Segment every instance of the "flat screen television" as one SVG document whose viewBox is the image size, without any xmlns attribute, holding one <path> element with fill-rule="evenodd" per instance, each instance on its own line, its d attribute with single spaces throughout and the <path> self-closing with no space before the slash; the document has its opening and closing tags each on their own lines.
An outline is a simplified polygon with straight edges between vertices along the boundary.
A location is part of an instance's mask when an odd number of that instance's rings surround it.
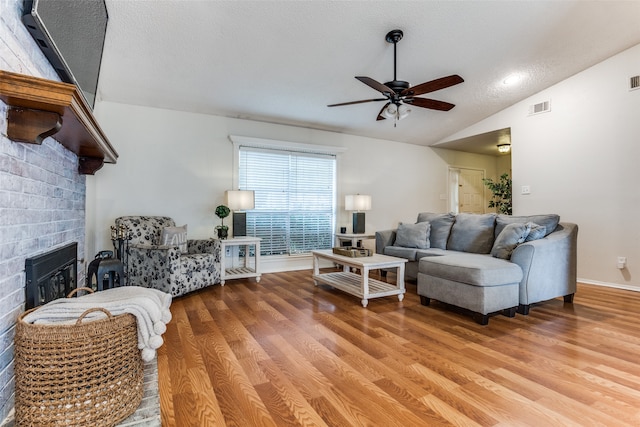
<svg viewBox="0 0 640 427">
<path fill-rule="evenodd" d="M 94 107 L 108 18 L 107 8 L 104 0 L 24 0 L 24 11 L 22 19 L 24 24 L 63 82 L 75 84 L 80 90 L 90 107 Z"/>
</svg>

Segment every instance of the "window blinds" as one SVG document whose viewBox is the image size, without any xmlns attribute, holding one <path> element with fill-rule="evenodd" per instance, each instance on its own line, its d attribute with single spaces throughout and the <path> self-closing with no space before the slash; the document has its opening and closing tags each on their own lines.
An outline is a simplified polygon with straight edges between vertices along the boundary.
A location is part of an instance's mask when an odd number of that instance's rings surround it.
<svg viewBox="0 0 640 427">
<path fill-rule="evenodd" d="M 247 234 L 262 238 L 261 247 L 261 255 L 269 255 L 301 254 L 317 249 L 331 249 L 335 218 L 335 176 L 336 162 L 335 155 L 240 146 L 239 151 L 239 189 L 255 190 L 255 209 L 247 212 Z"/>
</svg>

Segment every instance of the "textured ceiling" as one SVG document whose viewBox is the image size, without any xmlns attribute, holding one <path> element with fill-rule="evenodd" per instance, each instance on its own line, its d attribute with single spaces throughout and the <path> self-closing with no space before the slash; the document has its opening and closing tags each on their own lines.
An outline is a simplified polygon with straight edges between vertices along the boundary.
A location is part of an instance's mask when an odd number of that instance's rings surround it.
<svg viewBox="0 0 640 427">
<path fill-rule="evenodd" d="M 640 1 L 256 1 L 174 1 L 106 0 L 109 19 L 98 94 L 108 101 L 280 123 L 424 145 L 430 145 L 513 104 L 640 42 Z M 384 83 L 393 79 L 393 45 L 385 41 L 386 32 L 397 28 L 404 31 L 404 38 L 398 44 L 398 79 L 416 84 L 455 73 L 465 78 L 465 83 L 424 96 L 457 104 L 453 111 L 443 112 L 413 107 L 412 115 L 394 125 L 392 120 L 375 121 L 383 102 L 328 108 L 327 104 L 374 98 L 381 94 L 353 78 L 364 75 Z M 522 75 L 520 85 L 504 86 L 505 77 L 514 73 Z"/>
</svg>

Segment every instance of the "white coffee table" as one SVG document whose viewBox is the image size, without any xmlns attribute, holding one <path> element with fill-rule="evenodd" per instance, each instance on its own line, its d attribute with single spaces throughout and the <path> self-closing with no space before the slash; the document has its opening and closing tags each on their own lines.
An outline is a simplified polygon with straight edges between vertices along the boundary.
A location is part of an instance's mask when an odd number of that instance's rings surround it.
<svg viewBox="0 0 640 427">
<path fill-rule="evenodd" d="M 323 283 L 360 298 L 363 307 L 367 307 L 369 299 L 394 295 L 398 295 L 399 302 L 403 300 L 405 291 L 404 274 L 406 259 L 377 254 L 367 257 L 349 257 L 336 254 L 330 249 L 324 250 L 312 251 L 313 257 L 313 274 L 314 284 Z M 384 268 L 397 268 L 397 274 L 396 285 L 370 278 L 369 271 Z M 343 271 L 339 272 L 320 273 L 319 267 L 320 259 L 325 259 L 343 266 Z M 360 274 L 350 272 L 351 268 L 358 269 Z"/>
</svg>

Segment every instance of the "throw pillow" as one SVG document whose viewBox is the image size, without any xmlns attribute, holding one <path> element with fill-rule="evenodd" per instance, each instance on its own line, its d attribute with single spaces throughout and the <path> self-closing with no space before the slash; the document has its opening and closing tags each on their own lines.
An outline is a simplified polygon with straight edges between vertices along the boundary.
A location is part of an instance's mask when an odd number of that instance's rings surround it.
<svg viewBox="0 0 640 427">
<path fill-rule="evenodd" d="M 532 222 L 530 222 L 526 224 L 530 224 L 531 230 L 529 234 L 526 238 L 525 241 L 532 241 L 540 239 L 546 236 L 546 227 Z"/>
<path fill-rule="evenodd" d="M 400 223 L 396 232 L 396 238 L 394 246 L 398 246 L 410 248 L 426 249 L 430 247 L 429 237 L 430 227 L 430 222 L 420 222 L 422 223 L 410 224 L 406 224 Z"/>
<path fill-rule="evenodd" d="M 160 241 L 160 245 L 165 245 L 178 246 L 182 254 L 183 253 L 187 253 L 187 226 L 186 224 L 180 227 L 167 227 L 163 228 L 161 235 Z"/>
<path fill-rule="evenodd" d="M 496 239 L 492 248 L 491 253 L 493 257 L 504 259 L 510 259 L 512 252 L 519 244 L 524 242 L 528 235 L 531 229 L 530 223 L 523 224 L 521 223 L 513 223 L 506 225 Z"/>
<path fill-rule="evenodd" d="M 497 237 L 505 226 L 510 223 L 524 223 L 531 222 L 546 227 L 545 236 L 549 234 L 555 230 L 558 224 L 560 219 L 559 215 L 555 214 L 532 215 L 526 216 L 515 216 L 500 214 L 496 220 L 495 235 Z"/>
</svg>

